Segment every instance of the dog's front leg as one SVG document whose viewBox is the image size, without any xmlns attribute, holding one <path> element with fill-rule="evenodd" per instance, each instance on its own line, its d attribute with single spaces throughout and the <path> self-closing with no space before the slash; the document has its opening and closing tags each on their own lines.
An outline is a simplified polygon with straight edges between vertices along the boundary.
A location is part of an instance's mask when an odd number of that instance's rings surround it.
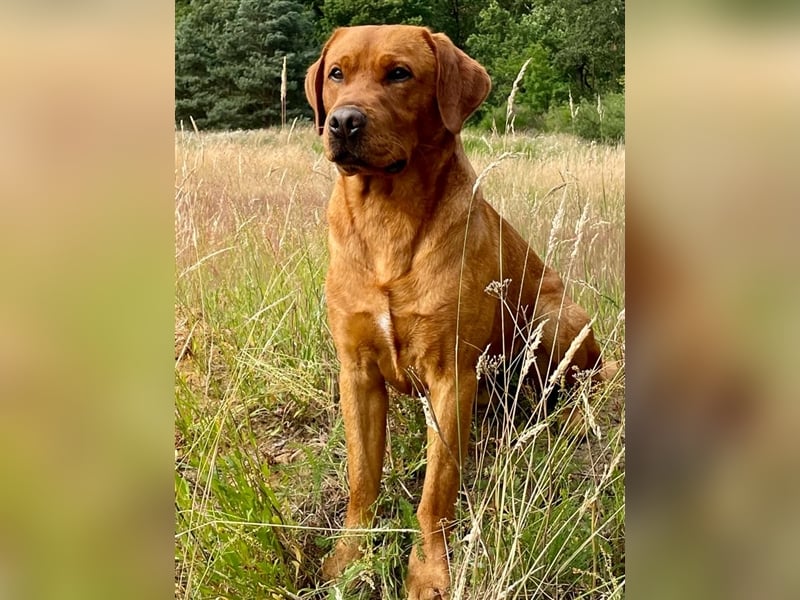
<svg viewBox="0 0 800 600">
<path fill-rule="evenodd" d="M 388 399 L 385 383 L 375 362 L 362 363 L 344 359 L 339 377 L 340 401 L 344 422 L 348 464 L 347 468 L 350 494 L 344 526 L 345 530 L 369 527 L 373 516 L 373 506 L 378 494 L 381 478 L 386 438 L 386 422 Z M 351 535 L 346 534 L 339 541 L 334 552 L 323 564 L 323 576 L 327 579 L 334 579 L 354 560 L 361 556 L 360 541 L 363 536 Z"/>
<path fill-rule="evenodd" d="M 419 544 L 413 548 L 410 556 L 407 588 L 409 600 L 449 599 L 450 578 L 447 557 L 446 535 L 454 517 L 455 502 L 460 482 L 461 460 L 467 448 L 472 410 L 477 384 L 474 371 L 466 370 L 458 379 L 452 374 L 435 379 L 430 386 L 430 394 L 433 424 L 428 427 L 427 467 L 421 501 L 417 513 L 422 536 Z"/>
</svg>

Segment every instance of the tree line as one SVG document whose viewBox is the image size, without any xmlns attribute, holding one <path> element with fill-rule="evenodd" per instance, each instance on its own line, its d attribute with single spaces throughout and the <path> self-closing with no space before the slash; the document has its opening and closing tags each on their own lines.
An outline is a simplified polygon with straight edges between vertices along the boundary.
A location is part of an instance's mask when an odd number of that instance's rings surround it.
<svg viewBox="0 0 800 600">
<path fill-rule="evenodd" d="M 493 92 L 471 122 L 482 127 L 506 128 L 506 102 L 521 68 L 527 63 L 514 98 L 514 125 L 515 129 L 570 130 L 586 137 L 613 141 L 624 137 L 624 0 L 489 0 L 481 3 L 447 0 L 176 0 L 175 80 L 176 122 L 187 124 L 191 116 L 200 129 L 251 129 L 281 124 L 281 72 L 285 58 L 287 75 L 287 119 L 312 117 L 304 96 L 303 84 L 306 68 L 316 59 L 325 40 L 336 27 L 363 24 L 402 23 L 424 25 L 448 35 L 460 47 L 486 67 L 493 80 Z"/>
</svg>

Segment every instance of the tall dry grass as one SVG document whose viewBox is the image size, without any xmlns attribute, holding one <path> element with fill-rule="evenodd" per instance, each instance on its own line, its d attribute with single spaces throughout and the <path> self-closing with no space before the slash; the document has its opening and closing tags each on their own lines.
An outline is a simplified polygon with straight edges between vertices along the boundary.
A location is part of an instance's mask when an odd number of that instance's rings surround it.
<svg viewBox="0 0 800 600">
<path fill-rule="evenodd" d="M 313 132 L 306 128 L 287 132 L 274 129 L 251 132 L 196 133 L 192 130 L 176 133 L 176 257 L 179 268 L 188 268 L 213 252 L 222 251 L 235 236 L 246 228 L 274 247 L 280 246 L 293 231 L 319 228 L 324 219 L 325 204 L 334 173 L 314 148 L 319 145 Z"/>
<path fill-rule="evenodd" d="M 320 140 L 310 128 L 208 134 L 182 130 L 176 136 L 176 597 L 295 598 L 355 597 L 401 598 L 405 566 L 416 527 L 414 512 L 424 472 L 425 420 L 420 403 L 393 395 L 384 485 L 367 554 L 335 587 L 319 580 L 319 562 L 335 539 L 346 502 L 344 436 L 336 405 L 336 362 L 325 320 L 323 285 L 326 260 L 324 210 L 335 172 L 322 157 Z M 518 393 L 477 414 L 459 502 L 459 522 L 452 540 L 453 598 L 620 597 L 624 586 L 624 418 L 622 374 L 598 391 L 583 385 L 562 402 L 562 411 L 575 415 L 584 435 L 566 435 L 551 416 L 541 417 L 530 397 Z M 484 194 L 532 243 L 533 248 L 563 274 L 572 295 L 595 317 L 595 327 L 606 357 L 624 361 L 624 148 L 589 144 L 568 136 L 486 136 L 465 132 L 465 147 L 482 179 Z"/>
</svg>

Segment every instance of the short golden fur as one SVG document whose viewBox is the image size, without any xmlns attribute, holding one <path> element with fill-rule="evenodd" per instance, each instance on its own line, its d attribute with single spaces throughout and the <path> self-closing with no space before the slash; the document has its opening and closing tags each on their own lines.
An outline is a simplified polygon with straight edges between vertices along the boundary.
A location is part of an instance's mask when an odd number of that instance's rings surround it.
<svg viewBox="0 0 800 600">
<path fill-rule="evenodd" d="M 538 258 L 516 231 L 484 200 L 479 188 L 473 195 L 476 175 L 464 152 L 459 133 L 464 122 L 484 100 L 492 87 L 487 72 L 443 35 L 414 26 L 364 26 L 336 30 L 309 71 L 304 85 L 327 156 L 339 170 L 328 208 L 330 263 L 326 284 L 329 321 L 340 363 L 339 389 L 346 434 L 350 495 L 344 528 L 368 527 L 380 484 L 386 437 L 387 383 L 405 394 L 421 388 L 427 392 L 440 432 L 428 429 L 427 469 L 418 514 L 422 534 L 420 546 L 411 552 L 406 586 L 409 599 L 449 598 L 450 579 L 447 565 L 445 531 L 452 520 L 460 473 L 459 456 L 465 452 L 476 389 L 476 361 L 487 346 L 492 355 L 513 349 L 510 323 L 546 322 L 537 367 L 540 373 L 554 368 L 588 320 L 586 312 L 566 296 L 561 278 Z M 323 566 L 324 576 L 334 578 L 360 554 L 358 538 L 345 535 Z M 599 349 L 590 331 L 570 361 L 578 369 L 599 368 Z M 505 307 L 484 289 L 492 282 L 508 280 Z"/>
</svg>

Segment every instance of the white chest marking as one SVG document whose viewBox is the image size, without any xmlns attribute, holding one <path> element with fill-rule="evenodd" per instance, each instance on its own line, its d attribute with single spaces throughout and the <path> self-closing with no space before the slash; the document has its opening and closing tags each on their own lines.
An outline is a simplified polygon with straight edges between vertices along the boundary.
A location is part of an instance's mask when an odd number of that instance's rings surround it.
<svg viewBox="0 0 800 600">
<path fill-rule="evenodd" d="M 376 320 L 378 327 L 384 335 L 387 340 L 393 345 L 393 337 L 391 315 L 387 312 L 379 314 Z"/>
<path fill-rule="evenodd" d="M 394 327 L 392 323 L 392 316 L 387 307 L 387 310 L 375 316 L 375 322 L 385 345 L 384 349 L 389 351 L 389 360 L 391 361 L 392 377 L 399 377 L 399 366 L 397 362 L 397 348 L 394 337 Z"/>
<path fill-rule="evenodd" d="M 383 336 L 384 341 L 389 352 L 392 367 L 396 375 L 398 372 L 398 358 L 391 316 L 388 310 L 386 312 L 379 314 L 376 318 L 376 323 Z"/>
</svg>

